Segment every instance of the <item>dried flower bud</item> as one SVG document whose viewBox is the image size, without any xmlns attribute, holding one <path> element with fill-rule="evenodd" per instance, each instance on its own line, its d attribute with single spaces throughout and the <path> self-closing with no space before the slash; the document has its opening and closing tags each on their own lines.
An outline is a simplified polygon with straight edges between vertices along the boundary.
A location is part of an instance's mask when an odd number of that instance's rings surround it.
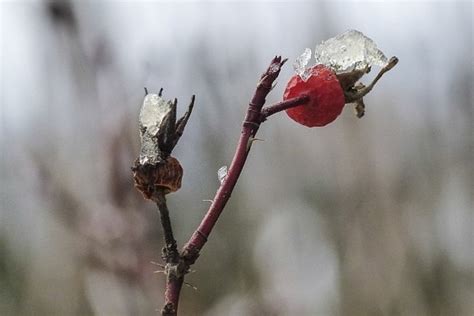
<svg viewBox="0 0 474 316">
<path fill-rule="evenodd" d="M 172 101 L 166 101 L 162 96 L 162 90 L 157 94 L 149 94 L 145 88 L 146 94 L 140 113 L 139 118 L 141 145 L 141 151 L 139 157 L 132 168 L 135 185 L 138 190 L 143 194 L 146 199 L 153 199 L 159 194 L 165 194 L 177 191 L 181 186 L 181 182 L 183 170 L 178 160 L 170 156 L 173 149 L 182 135 L 193 108 L 195 98 L 193 96 L 187 111 L 184 116 L 177 120 L 176 116 L 177 100 Z"/>
<path fill-rule="evenodd" d="M 146 199 L 153 199 L 154 194 L 158 192 L 166 194 L 179 190 L 181 186 L 181 181 L 183 173 L 183 170 L 178 160 L 173 157 L 169 156 L 166 160 L 156 164 L 142 164 L 137 160 L 132 168 L 135 187 L 143 194 Z"/>
</svg>

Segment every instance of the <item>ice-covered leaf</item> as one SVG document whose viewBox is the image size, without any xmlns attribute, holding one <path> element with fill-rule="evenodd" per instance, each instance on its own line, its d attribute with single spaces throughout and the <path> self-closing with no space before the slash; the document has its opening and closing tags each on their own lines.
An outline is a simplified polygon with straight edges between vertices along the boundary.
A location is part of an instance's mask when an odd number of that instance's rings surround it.
<svg viewBox="0 0 474 316">
<path fill-rule="evenodd" d="M 139 120 L 141 141 L 140 163 L 143 164 L 149 163 L 153 164 L 158 162 L 159 158 L 160 148 L 159 150 L 157 135 L 161 124 L 166 115 L 173 109 L 171 102 L 165 100 L 157 94 L 146 94 L 139 116 Z"/>
<path fill-rule="evenodd" d="M 143 102 L 139 117 L 140 127 L 146 128 L 149 133 L 153 135 L 157 134 L 159 127 L 163 119 L 172 109 L 172 103 L 165 100 L 157 94 L 147 94 Z"/>
<path fill-rule="evenodd" d="M 361 32 L 354 30 L 350 30 L 327 40 L 316 46 L 315 51 L 316 64 L 323 64 L 331 68 L 338 73 L 348 71 L 365 69 L 374 65 L 384 67 L 387 63 L 387 58 L 377 47 L 375 43 Z"/>
</svg>

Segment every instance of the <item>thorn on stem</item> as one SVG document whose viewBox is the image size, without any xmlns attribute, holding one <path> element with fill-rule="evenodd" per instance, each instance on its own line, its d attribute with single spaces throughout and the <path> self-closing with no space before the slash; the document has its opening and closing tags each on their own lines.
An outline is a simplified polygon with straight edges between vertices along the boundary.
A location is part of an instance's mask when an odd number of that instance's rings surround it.
<svg viewBox="0 0 474 316">
<path fill-rule="evenodd" d="M 185 285 L 189 287 L 190 287 L 196 291 L 198 290 L 198 288 L 187 282 L 184 282 Z"/>
<path fill-rule="evenodd" d="M 256 137 L 250 137 L 247 144 L 247 151 L 249 151 L 254 141 L 264 141 L 264 139 L 254 138 Z"/>
<path fill-rule="evenodd" d="M 272 85 L 270 91 L 271 91 L 275 88 L 278 83 L 277 79 Z"/>
<path fill-rule="evenodd" d="M 251 142 L 258 141 L 266 141 L 263 139 L 251 137 L 249 141 Z"/>
<path fill-rule="evenodd" d="M 165 265 L 152 261 L 150 263 L 154 265 L 158 266 L 162 268 L 165 268 Z"/>
</svg>

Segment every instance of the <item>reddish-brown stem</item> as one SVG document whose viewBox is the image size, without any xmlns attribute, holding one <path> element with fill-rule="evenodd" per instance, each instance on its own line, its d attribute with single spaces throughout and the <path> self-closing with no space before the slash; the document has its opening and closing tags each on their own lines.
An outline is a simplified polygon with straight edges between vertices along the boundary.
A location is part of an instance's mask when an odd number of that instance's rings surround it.
<svg viewBox="0 0 474 316">
<path fill-rule="evenodd" d="M 289 108 L 304 104 L 309 101 L 309 97 L 304 95 L 278 103 L 263 109 L 266 97 L 273 87 L 273 83 L 278 76 L 281 69 L 286 60 L 279 57 L 275 57 L 267 70 L 262 76 L 250 103 L 243 123 L 241 133 L 234 156 L 230 165 L 227 175 L 218 189 L 211 205 L 200 224 L 182 250 L 179 263 L 175 267 L 177 272 L 172 275 L 168 273 L 165 296 L 165 306 L 162 311 L 162 315 L 176 315 L 177 311 L 180 291 L 184 282 L 184 275 L 189 270 L 189 266 L 195 262 L 199 255 L 218 219 L 231 195 L 233 190 L 242 171 L 255 136 L 262 122 L 271 115 Z"/>
<path fill-rule="evenodd" d="M 310 101 L 310 97 L 307 95 L 300 95 L 302 96 L 295 97 L 275 104 L 264 108 L 261 111 L 261 115 L 262 121 L 266 120 L 268 117 L 272 115 L 281 111 L 283 111 L 293 107 L 305 104 Z"/>
<path fill-rule="evenodd" d="M 272 88 L 272 84 L 279 74 L 281 67 L 287 60 L 281 60 L 281 57 L 275 57 L 272 61 L 267 71 L 263 74 L 252 99 L 249 105 L 235 153 L 227 174 L 223 182 L 217 191 L 212 203 L 208 211 L 200 224 L 183 249 L 184 254 L 190 253 L 195 254 L 196 258 L 190 258 L 191 264 L 196 259 L 199 252 L 207 241 L 207 239 L 216 223 L 227 202 L 240 175 L 247 158 L 252 143 L 252 139 L 258 131 L 261 121 L 261 111 L 266 97 Z"/>
<path fill-rule="evenodd" d="M 162 316 L 173 316 L 177 315 L 178 304 L 179 302 L 180 293 L 184 280 L 184 275 L 180 277 L 175 277 L 168 274 L 166 282 L 165 299 L 165 304 L 161 312 Z"/>
</svg>

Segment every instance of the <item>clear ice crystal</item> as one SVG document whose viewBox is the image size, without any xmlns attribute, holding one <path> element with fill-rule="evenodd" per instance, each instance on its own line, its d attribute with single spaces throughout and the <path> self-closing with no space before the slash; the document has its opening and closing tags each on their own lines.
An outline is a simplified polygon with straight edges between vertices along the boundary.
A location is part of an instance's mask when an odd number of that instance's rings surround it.
<svg viewBox="0 0 474 316">
<path fill-rule="evenodd" d="M 311 73 L 310 69 L 306 67 L 308 63 L 311 58 L 312 53 L 310 48 L 306 48 L 304 52 L 299 56 L 293 64 L 293 67 L 295 71 L 300 77 L 303 81 L 307 81 L 311 75 Z"/>
<path fill-rule="evenodd" d="M 158 144 L 157 136 L 161 123 L 168 112 L 169 113 L 172 109 L 172 103 L 165 100 L 157 94 L 146 94 L 139 116 L 140 133 L 141 139 L 141 150 L 139 160 L 141 165 L 148 163 L 153 164 L 158 162 L 160 150 Z"/>
<path fill-rule="evenodd" d="M 217 172 L 218 178 L 221 184 L 222 184 L 225 179 L 227 176 L 228 169 L 227 166 L 223 166 L 219 168 Z"/>
<path fill-rule="evenodd" d="M 331 68 L 338 73 L 355 70 L 362 70 L 373 65 L 384 67 L 388 61 L 385 55 L 380 51 L 372 40 L 359 31 L 353 30 L 348 30 L 348 31 L 327 40 L 316 46 L 315 51 L 316 64 L 323 64 Z"/>
</svg>

